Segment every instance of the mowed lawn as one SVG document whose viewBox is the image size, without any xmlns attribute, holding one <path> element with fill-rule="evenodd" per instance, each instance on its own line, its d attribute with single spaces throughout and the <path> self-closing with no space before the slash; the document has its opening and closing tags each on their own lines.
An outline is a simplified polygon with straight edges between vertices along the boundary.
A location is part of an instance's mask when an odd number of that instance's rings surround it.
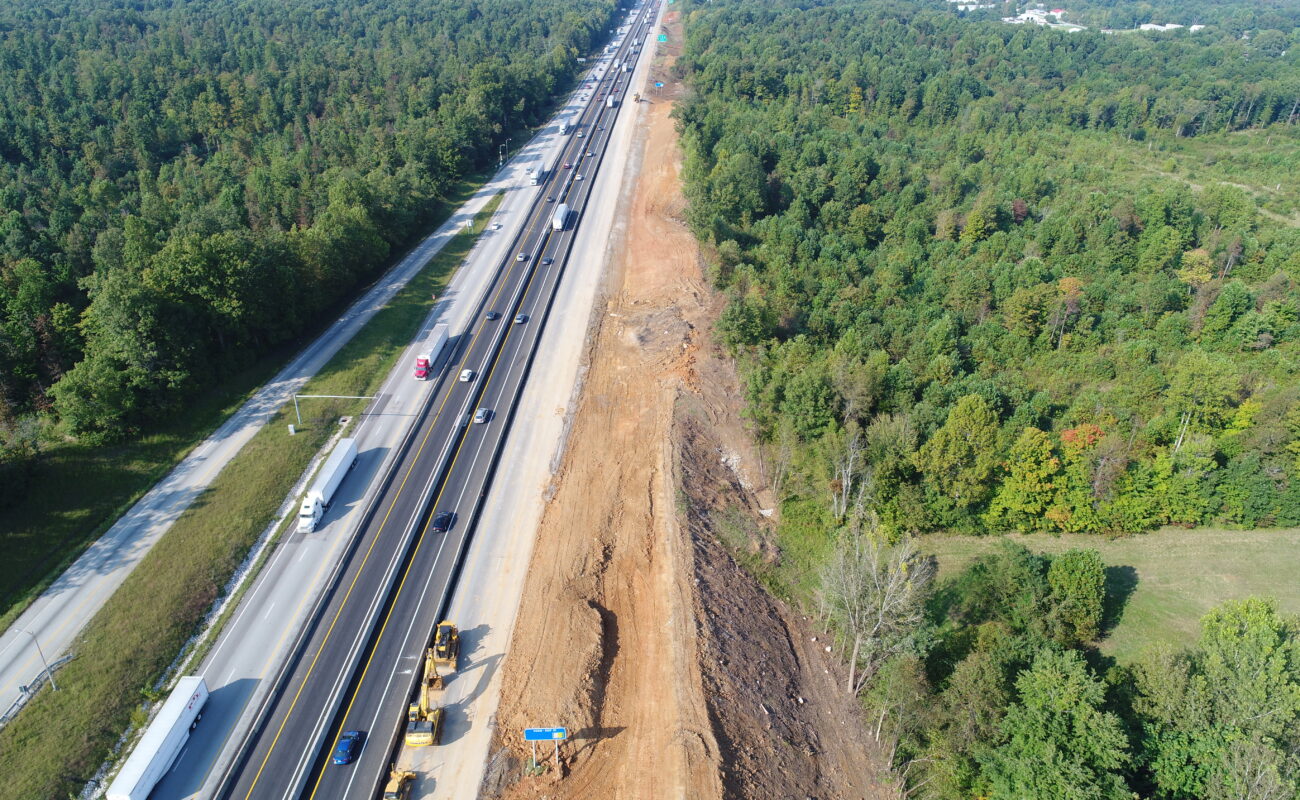
<svg viewBox="0 0 1300 800">
<path fill-rule="evenodd" d="M 1087 535 L 1006 535 L 1036 552 L 1056 553 L 1073 548 L 1096 548 L 1107 566 L 1108 592 L 1120 601 L 1117 623 L 1100 644 L 1101 651 L 1123 663 L 1133 662 L 1148 645 L 1162 643 L 1176 648 L 1191 643 L 1197 635 L 1200 617 L 1210 608 L 1226 600 L 1256 595 L 1274 597 L 1282 611 L 1300 615 L 1300 529 L 1234 531 L 1213 529 L 1165 529 L 1154 533 L 1113 540 Z M 973 557 L 994 547 L 1000 537 L 928 537 L 922 539 L 922 548 L 938 557 L 940 579 L 959 571 Z"/>
</svg>

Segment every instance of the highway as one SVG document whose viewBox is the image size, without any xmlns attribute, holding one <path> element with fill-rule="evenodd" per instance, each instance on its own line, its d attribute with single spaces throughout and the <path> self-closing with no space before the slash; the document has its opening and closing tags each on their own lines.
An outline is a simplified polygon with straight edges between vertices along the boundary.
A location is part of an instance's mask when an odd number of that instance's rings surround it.
<svg viewBox="0 0 1300 800">
<path fill-rule="evenodd" d="M 382 489 L 366 513 L 352 551 L 255 724 L 218 795 L 222 797 L 371 797 L 386 771 L 417 673 L 414 667 L 452 589 L 460 556 L 473 528 L 518 397 L 532 365 L 540 335 L 595 173 L 628 83 L 628 75 L 608 65 L 626 59 L 645 36 L 651 7 L 646 7 L 604 69 L 562 151 L 481 309 L 500 313 L 500 319 L 488 321 L 483 313 L 453 345 L 453 353 L 390 474 L 381 477 Z M 323 766 L 339 731 L 352 728 L 366 730 L 369 738 L 356 763 L 345 767 Z M 428 525 L 433 511 L 453 512 L 457 519 L 446 534 L 434 533 Z M 551 230 L 551 215 L 561 202 L 576 212 L 565 231 Z M 470 421 L 478 408 L 489 409 L 489 419 L 481 424 Z M 463 382 L 457 379 L 463 369 L 475 370 L 475 379 Z M 611 89 L 620 102 L 608 109 L 604 100 Z"/>
</svg>

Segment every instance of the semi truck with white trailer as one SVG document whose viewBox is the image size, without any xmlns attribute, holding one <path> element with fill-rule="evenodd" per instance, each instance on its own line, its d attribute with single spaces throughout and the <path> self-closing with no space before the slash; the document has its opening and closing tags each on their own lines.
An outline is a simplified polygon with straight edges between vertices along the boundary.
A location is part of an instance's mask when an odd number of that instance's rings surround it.
<svg viewBox="0 0 1300 800">
<path fill-rule="evenodd" d="M 568 135 L 570 127 L 568 119 L 561 119 L 559 125 L 559 133 L 562 135 Z"/>
<path fill-rule="evenodd" d="M 556 209 L 552 219 L 552 228 L 556 231 L 563 231 L 567 226 L 570 210 L 567 204 L 560 204 Z"/>
<path fill-rule="evenodd" d="M 106 800 L 146 800 L 160 779 L 169 771 L 201 717 L 209 695 L 204 679 L 200 676 L 187 676 L 181 678 L 107 790 Z"/>
<path fill-rule="evenodd" d="M 606 108 L 614 108 L 617 102 L 615 97 L 612 93 L 607 96 L 605 106 L 606 104 Z"/>
<path fill-rule="evenodd" d="M 301 533 L 310 533 L 315 529 L 323 515 L 330 505 L 337 490 L 347 473 L 355 465 L 357 458 L 356 439 L 346 438 L 338 442 L 302 502 L 299 513 L 297 531 Z"/>
<path fill-rule="evenodd" d="M 530 169 L 528 173 L 531 185 L 540 185 L 543 181 L 549 172 L 546 162 L 542 162 Z"/>
<path fill-rule="evenodd" d="M 441 323 L 434 326 L 427 341 L 426 345 L 416 357 L 414 373 L 414 377 L 419 380 L 427 380 L 432 377 L 434 366 L 440 357 L 449 337 L 449 330 L 447 325 Z"/>
</svg>

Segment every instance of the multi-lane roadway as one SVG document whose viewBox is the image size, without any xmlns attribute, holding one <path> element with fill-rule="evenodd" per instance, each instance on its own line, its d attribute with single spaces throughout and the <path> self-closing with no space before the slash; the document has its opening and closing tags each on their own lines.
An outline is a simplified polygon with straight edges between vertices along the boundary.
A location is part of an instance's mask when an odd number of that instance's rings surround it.
<svg viewBox="0 0 1300 800">
<path fill-rule="evenodd" d="M 581 110 L 527 220 L 473 324 L 456 342 L 408 443 L 367 512 L 352 551 L 320 607 L 320 611 L 268 699 L 222 787 L 220 796 L 233 798 L 370 797 L 387 770 L 417 673 L 416 663 L 452 589 L 459 559 L 471 533 L 516 401 L 531 369 L 544 376 L 544 364 L 534 366 L 541 332 L 614 119 L 622 107 L 630 76 L 614 65 L 635 60 L 652 14 L 649 7 L 637 10 L 615 53 L 597 68 Z M 365 730 L 368 738 L 356 762 L 346 767 L 328 765 L 327 753 L 343 729 Z M 563 202 L 575 211 L 565 230 L 552 229 L 553 211 Z M 430 524 L 434 513 L 450 511 L 455 520 L 446 533 L 435 532 Z M 473 422 L 477 409 L 486 409 L 486 422 Z M 471 381 L 458 380 L 466 368 L 475 374 Z M 605 99 L 612 94 L 617 103 L 610 108 Z"/>
</svg>

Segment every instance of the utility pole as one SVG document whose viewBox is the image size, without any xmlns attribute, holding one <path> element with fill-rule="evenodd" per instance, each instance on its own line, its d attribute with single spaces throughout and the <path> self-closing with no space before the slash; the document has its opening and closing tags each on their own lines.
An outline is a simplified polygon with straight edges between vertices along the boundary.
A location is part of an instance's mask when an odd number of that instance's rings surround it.
<svg viewBox="0 0 1300 800">
<path fill-rule="evenodd" d="M 53 691 L 58 690 L 53 673 L 48 664 L 44 656 L 38 640 L 35 634 L 28 630 L 24 629 L 19 631 L 32 637 L 40 658 L 43 664 L 45 672 L 49 677 Z"/>
</svg>

